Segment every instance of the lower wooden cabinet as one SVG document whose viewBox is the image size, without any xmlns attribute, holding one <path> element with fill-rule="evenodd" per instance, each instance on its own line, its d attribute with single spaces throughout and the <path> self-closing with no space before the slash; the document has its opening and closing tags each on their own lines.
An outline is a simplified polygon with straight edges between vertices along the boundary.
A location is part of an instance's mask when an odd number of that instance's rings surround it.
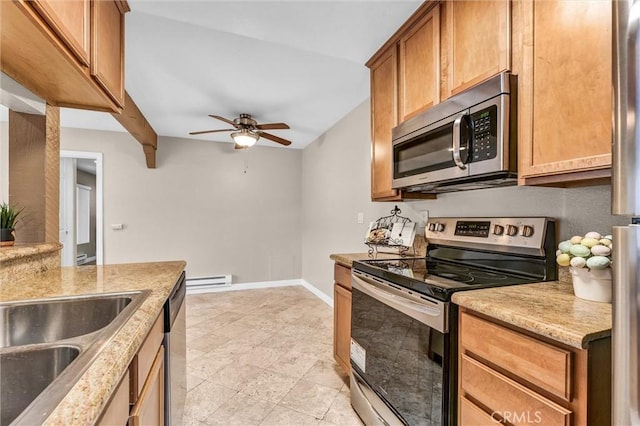
<svg viewBox="0 0 640 426">
<path fill-rule="evenodd" d="M 98 426 L 126 425 L 129 415 L 129 401 L 128 397 L 129 391 L 129 371 L 126 371 L 107 406 L 104 410 L 97 424 Z"/>
<path fill-rule="evenodd" d="M 130 402 L 132 405 L 136 403 L 149 374 L 150 373 L 159 348 L 162 344 L 164 336 L 164 317 L 162 312 L 156 320 L 140 349 L 133 359 L 129 367 L 130 373 Z"/>
<path fill-rule="evenodd" d="M 532 424 L 557 425 L 608 425 L 611 421 L 611 338 L 595 340 L 585 349 L 579 349 L 544 340 L 524 331 L 463 309 L 459 319 L 458 399 L 459 425 Z"/>
<path fill-rule="evenodd" d="M 164 336 L 164 316 L 161 311 L 140 349 L 130 364 L 129 370 L 131 378 L 130 385 L 129 402 L 133 406 L 129 419 L 129 426 L 155 425 L 164 425 L 164 346 L 162 345 Z"/>
<path fill-rule="evenodd" d="M 158 425 L 164 425 L 164 347 L 160 346 L 138 399 L 132 410 L 129 420 L 129 426 Z"/>
<path fill-rule="evenodd" d="M 335 359 L 345 372 L 350 373 L 350 344 L 351 310 L 351 269 L 335 263 L 334 272 L 334 357 Z"/>
<path fill-rule="evenodd" d="M 163 345 L 164 331 L 164 316 L 162 311 L 155 322 L 136 355 L 133 359 L 97 423 L 101 426 L 141 426 L 145 425 L 154 426 L 164 426 L 164 357 L 165 349 Z"/>
</svg>

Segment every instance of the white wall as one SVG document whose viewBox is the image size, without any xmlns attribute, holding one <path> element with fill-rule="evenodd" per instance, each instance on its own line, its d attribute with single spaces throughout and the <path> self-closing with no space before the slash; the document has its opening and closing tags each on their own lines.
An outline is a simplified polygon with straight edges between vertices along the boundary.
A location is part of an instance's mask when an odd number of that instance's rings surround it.
<svg viewBox="0 0 640 426">
<path fill-rule="evenodd" d="M 332 295 L 333 277 L 333 262 L 328 258 L 331 253 L 365 252 L 367 247 L 362 243 L 369 222 L 389 213 L 395 203 L 370 202 L 370 129 L 369 102 L 366 101 L 345 117 L 331 129 L 304 150 L 302 161 L 303 176 L 302 229 L 303 236 L 302 241 L 303 252 L 302 277 L 328 295 Z M 398 204 L 404 215 L 420 222 L 422 211 L 428 211 L 430 216 L 546 216 L 558 218 L 559 238 L 563 239 L 592 230 L 607 232 L 613 224 L 624 224 L 626 220 L 610 216 L 610 185 L 571 189 L 527 187 L 514 187 L 469 191 L 439 195 L 436 200 L 410 201 Z M 357 212 L 365 213 L 365 223 L 361 225 L 356 223 Z"/>
<path fill-rule="evenodd" d="M 328 258 L 331 253 L 363 252 L 367 248 L 363 242 L 369 223 L 381 216 L 388 214 L 395 205 L 387 203 L 371 203 L 370 198 L 370 115 L 369 102 L 365 101 L 314 142 L 304 149 L 302 160 L 303 179 L 302 226 L 303 256 L 302 277 L 328 295 L 333 295 L 333 262 Z M 364 224 L 357 224 L 357 215 L 361 211 L 364 215 Z"/>
<path fill-rule="evenodd" d="M 232 273 L 234 282 L 250 282 L 299 278 L 301 274 L 300 212 L 301 208 L 301 151 L 258 146 L 246 151 L 236 151 L 230 143 L 159 137 L 156 169 L 146 169 L 142 147 L 128 134 L 124 133 L 63 128 L 61 132 L 61 149 L 104 152 L 104 183 L 105 263 L 120 263 L 183 259 L 187 261 L 187 275 L 193 277 Z M 111 230 L 111 224 L 124 224 L 124 231 Z"/>
</svg>

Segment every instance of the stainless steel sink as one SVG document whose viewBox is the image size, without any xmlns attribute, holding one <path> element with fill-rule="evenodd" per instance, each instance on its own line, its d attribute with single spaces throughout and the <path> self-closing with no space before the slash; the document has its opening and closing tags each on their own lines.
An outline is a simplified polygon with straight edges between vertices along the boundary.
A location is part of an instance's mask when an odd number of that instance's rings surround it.
<svg viewBox="0 0 640 426">
<path fill-rule="evenodd" d="M 0 399 L 0 424 L 5 425 L 9 424 L 48 386 L 79 356 L 81 350 L 77 347 L 67 346 L 58 346 L 0 354 Z"/>
<path fill-rule="evenodd" d="M 12 346 L 58 341 L 87 334 L 102 329 L 117 317 L 129 304 L 132 300 L 132 296 L 111 295 L 111 296 L 97 296 L 66 298 L 47 300 L 32 301 L 17 303 L 0 304 L 0 348 Z"/>
<path fill-rule="evenodd" d="M 150 293 L 150 290 L 141 291 L 0 303 L 0 403 L 0 426 L 40 424 L 47 418 L 122 326 L 126 323 Z"/>
</svg>

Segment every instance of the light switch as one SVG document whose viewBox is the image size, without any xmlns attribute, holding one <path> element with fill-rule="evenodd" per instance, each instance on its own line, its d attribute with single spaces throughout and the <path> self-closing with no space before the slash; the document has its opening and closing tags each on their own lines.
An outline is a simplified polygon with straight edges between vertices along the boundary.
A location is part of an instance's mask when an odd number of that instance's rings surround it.
<svg viewBox="0 0 640 426">
<path fill-rule="evenodd" d="M 124 226 L 123 224 L 112 224 L 111 227 L 114 230 L 123 230 Z"/>
<path fill-rule="evenodd" d="M 364 214 L 363 212 L 359 212 L 357 215 L 357 223 L 359 224 L 363 224 L 364 222 Z"/>
</svg>

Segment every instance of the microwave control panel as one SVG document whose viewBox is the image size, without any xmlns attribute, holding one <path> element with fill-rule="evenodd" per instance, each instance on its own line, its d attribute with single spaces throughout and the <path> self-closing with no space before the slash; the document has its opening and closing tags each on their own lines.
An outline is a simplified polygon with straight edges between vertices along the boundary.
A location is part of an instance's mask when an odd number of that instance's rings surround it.
<svg viewBox="0 0 640 426">
<path fill-rule="evenodd" d="M 471 162 L 477 162 L 491 159 L 497 157 L 497 107 L 494 105 L 490 107 L 472 114 L 471 117 L 473 124 L 474 137 L 473 137 Z"/>
</svg>

